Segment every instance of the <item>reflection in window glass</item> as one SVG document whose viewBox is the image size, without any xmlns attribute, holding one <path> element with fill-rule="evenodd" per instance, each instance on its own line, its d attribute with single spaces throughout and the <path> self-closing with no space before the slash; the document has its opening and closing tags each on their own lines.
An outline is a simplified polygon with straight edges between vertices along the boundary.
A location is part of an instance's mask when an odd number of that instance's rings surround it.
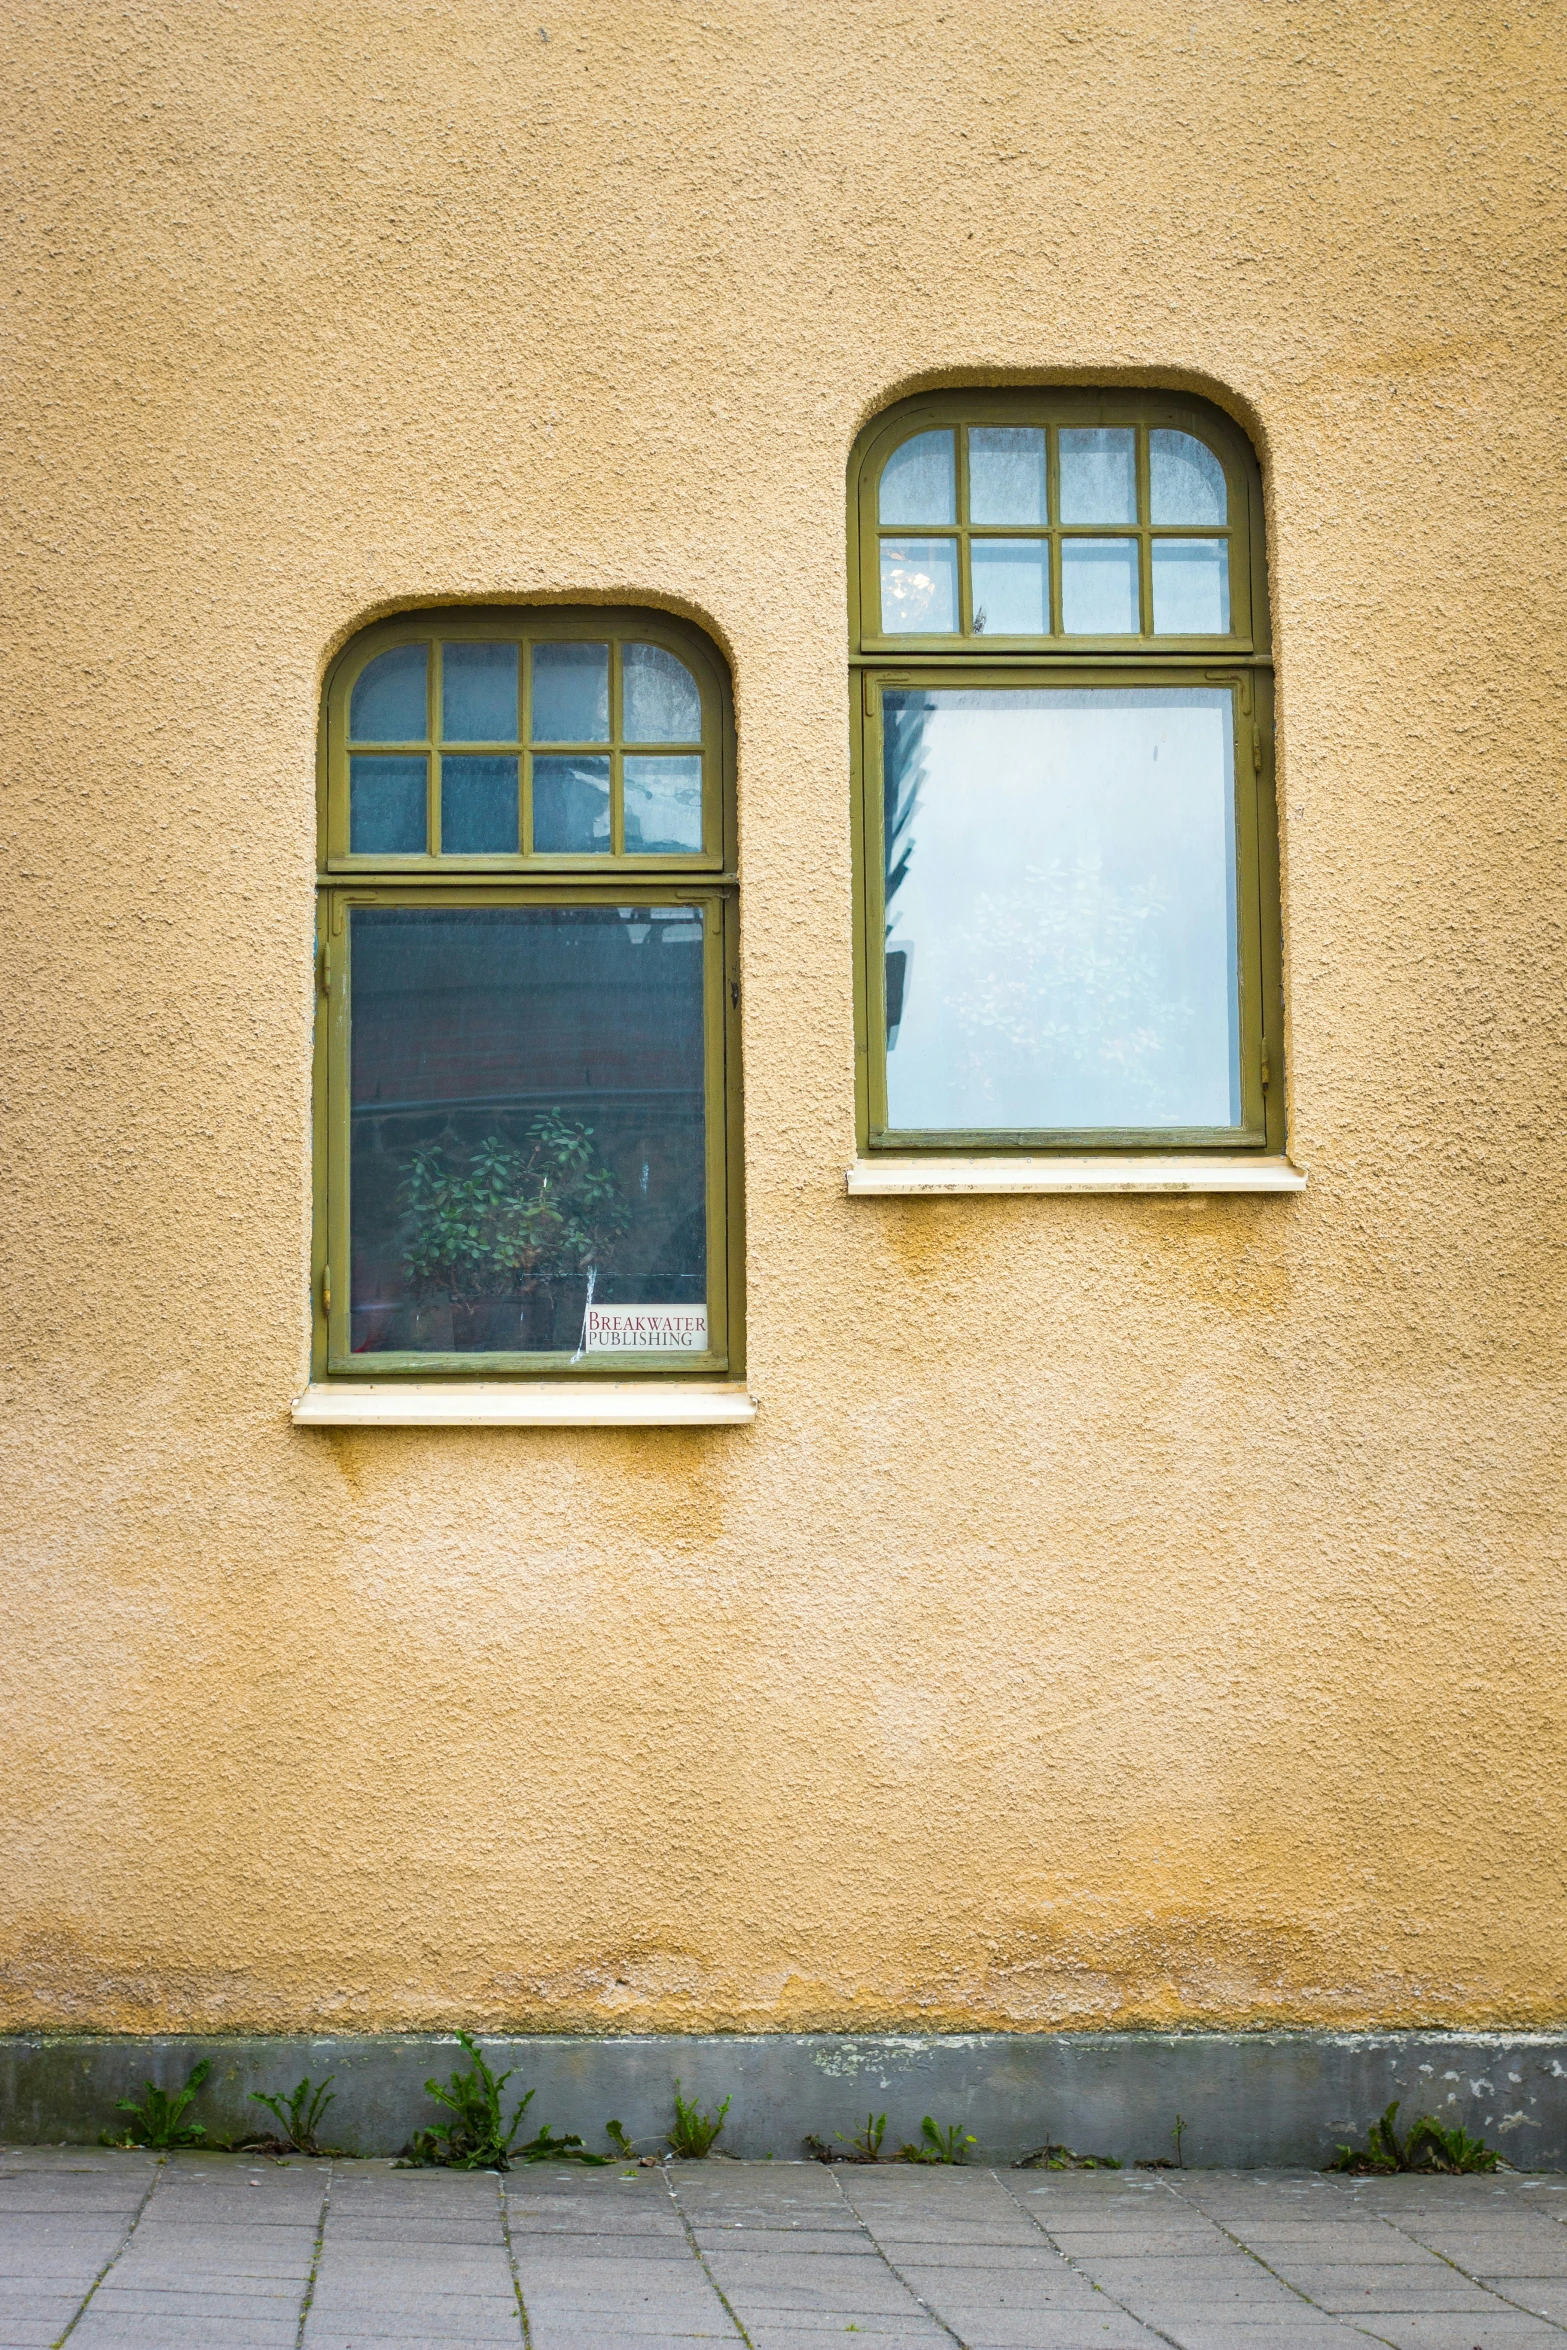
<svg viewBox="0 0 1567 2350">
<path fill-rule="evenodd" d="M 350 853 L 357 855 L 423 855 L 427 848 L 427 760 L 422 756 L 382 756 L 355 754 L 350 758 Z"/>
<path fill-rule="evenodd" d="M 1133 523 L 1137 522 L 1135 434 L 1130 428 L 1061 429 L 1059 447 L 1061 521 L 1070 524 Z"/>
<path fill-rule="evenodd" d="M 975 427 L 969 430 L 969 518 L 973 524 L 1024 526 L 1046 522 L 1046 438 L 1043 428 Z"/>
<path fill-rule="evenodd" d="M 624 761 L 624 823 L 625 853 L 630 855 L 702 850 L 702 761 L 700 756 L 627 755 Z"/>
<path fill-rule="evenodd" d="M 1076 634 L 1136 633 L 1139 628 L 1139 602 L 1137 542 L 1130 539 L 1065 539 L 1061 540 L 1063 631 Z"/>
<path fill-rule="evenodd" d="M 531 739 L 536 742 L 596 742 L 609 740 L 609 651 L 607 643 L 538 643 L 532 650 Z"/>
<path fill-rule="evenodd" d="M 702 1353 L 707 1340 L 701 909 L 515 907 L 478 909 L 358 908 L 351 910 L 351 1345 L 355 1352 Z"/>
<path fill-rule="evenodd" d="M 623 739 L 632 742 L 696 742 L 702 738 L 702 717 L 700 696 L 696 681 L 685 664 L 663 648 L 650 644 L 626 643 L 622 649 L 623 713 Z"/>
<path fill-rule="evenodd" d="M 514 757 L 446 754 L 441 761 L 441 853 L 451 855 L 517 854 L 519 842 L 518 758 Z"/>
<path fill-rule="evenodd" d="M 395 647 L 368 663 L 354 684 L 350 707 L 350 738 L 370 742 L 405 742 L 425 740 L 427 732 L 427 689 L 428 647 L 421 644 Z"/>
<path fill-rule="evenodd" d="M 1227 633 L 1230 627 L 1227 543 L 1221 540 L 1155 540 L 1152 544 L 1154 631 L 1164 633 Z"/>
<path fill-rule="evenodd" d="M 954 540 L 883 540 L 881 547 L 881 585 L 882 629 L 884 633 L 955 633 L 958 625 L 957 547 Z"/>
<path fill-rule="evenodd" d="M 1222 525 L 1227 519 L 1227 492 L 1223 468 L 1214 453 L 1193 436 L 1180 431 L 1155 429 L 1149 434 L 1151 519 L 1154 524 L 1196 525 L 1209 524 Z"/>
<path fill-rule="evenodd" d="M 453 742 L 515 742 L 518 738 L 518 647 L 517 643 L 453 642 L 442 647 L 442 739 Z"/>
<path fill-rule="evenodd" d="M 1048 632 L 1049 616 L 1047 545 L 1045 541 L 1013 539 L 991 540 L 971 540 L 971 575 L 974 633 L 994 635 L 1039 635 Z"/>
<path fill-rule="evenodd" d="M 533 846 L 536 853 L 609 853 L 611 844 L 610 765 L 609 758 L 536 756 L 533 761 Z"/>
<path fill-rule="evenodd" d="M 884 693 L 889 1127 L 900 1131 L 1227 1127 L 1240 1122 L 1232 714 L 1228 692 L 1208 688 L 996 689 L 964 687 Z"/>
<path fill-rule="evenodd" d="M 881 474 L 879 512 L 883 525 L 934 526 L 953 523 L 956 519 L 955 436 L 952 430 L 919 433 L 896 449 Z"/>
</svg>

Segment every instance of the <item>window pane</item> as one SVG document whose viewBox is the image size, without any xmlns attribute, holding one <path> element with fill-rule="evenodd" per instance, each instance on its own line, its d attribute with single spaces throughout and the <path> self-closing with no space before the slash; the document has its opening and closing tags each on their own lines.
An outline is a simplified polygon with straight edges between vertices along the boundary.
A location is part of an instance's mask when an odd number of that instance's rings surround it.
<svg viewBox="0 0 1567 2350">
<path fill-rule="evenodd" d="M 922 432 L 902 444 L 892 455 L 882 473 L 879 495 L 879 518 L 883 524 L 928 526 L 953 523 L 956 518 L 955 464 L 955 436 L 952 430 Z"/>
<path fill-rule="evenodd" d="M 355 756 L 350 759 L 350 852 L 357 855 L 386 854 L 425 854 L 427 846 L 427 760 L 423 757 Z"/>
<path fill-rule="evenodd" d="M 450 741 L 511 742 L 518 738 L 518 645 L 514 643 L 464 643 L 446 643 L 442 653 L 443 738 Z"/>
<path fill-rule="evenodd" d="M 882 628 L 884 633 L 956 633 L 958 611 L 956 542 L 951 540 L 882 541 L 881 547 Z"/>
<path fill-rule="evenodd" d="M 971 540 L 973 624 L 975 634 L 1041 635 L 1048 632 L 1048 566 L 1046 542 L 1035 540 L 983 541 Z"/>
<path fill-rule="evenodd" d="M 532 740 L 539 742 L 593 742 L 609 740 L 608 647 L 605 643 L 535 644 L 532 654 Z"/>
<path fill-rule="evenodd" d="M 1059 432 L 1061 521 L 1080 524 L 1135 523 L 1137 519 L 1135 457 L 1135 435 L 1132 429 L 1069 429 Z"/>
<path fill-rule="evenodd" d="M 1079 634 L 1136 633 L 1139 628 L 1137 542 L 1133 540 L 1061 540 L 1062 570 L 1063 630 Z"/>
<path fill-rule="evenodd" d="M 351 1343 L 354 1351 L 604 1353 L 636 1339 L 664 1352 L 701 1352 L 707 1344 L 701 909 L 534 908 L 354 909 L 351 913 Z"/>
<path fill-rule="evenodd" d="M 517 758 L 445 755 L 441 764 L 441 845 L 443 854 L 517 854 L 519 842 L 518 762 Z"/>
<path fill-rule="evenodd" d="M 610 766 L 609 758 L 538 757 L 533 760 L 533 849 L 540 853 L 609 853 L 611 845 Z"/>
<path fill-rule="evenodd" d="M 1026 525 L 1046 522 L 1046 453 L 1044 429 L 971 427 L 969 434 L 969 519 L 976 524 Z"/>
<path fill-rule="evenodd" d="M 702 849 L 702 761 L 700 755 L 674 756 L 627 755 L 624 761 L 624 810 L 625 850 L 627 854 L 670 853 Z"/>
<path fill-rule="evenodd" d="M 1227 542 L 1214 540 L 1156 541 L 1152 542 L 1152 572 L 1155 631 L 1165 633 L 1228 633 L 1230 625 Z"/>
<path fill-rule="evenodd" d="M 1155 430 L 1150 433 L 1150 470 L 1151 520 L 1157 524 L 1223 524 L 1227 518 L 1227 491 L 1223 468 L 1215 454 L 1194 436 L 1174 430 Z"/>
<path fill-rule="evenodd" d="M 663 648 L 648 644 L 628 643 L 622 647 L 623 740 L 634 742 L 699 742 L 702 737 L 702 717 L 700 696 L 695 679 L 683 663 Z"/>
<path fill-rule="evenodd" d="M 1239 1123 L 1239 1085 L 1232 708 L 1225 690 L 1174 688 L 1030 689 L 954 688 L 884 694 L 887 955 L 889 986 L 888 1123 L 897 1130 L 1224 1127 Z"/>
<path fill-rule="evenodd" d="M 350 735 L 353 740 L 389 742 L 423 741 L 427 734 L 427 645 L 397 646 L 368 663 L 354 684 L 350 707 Z"/>
</svg>

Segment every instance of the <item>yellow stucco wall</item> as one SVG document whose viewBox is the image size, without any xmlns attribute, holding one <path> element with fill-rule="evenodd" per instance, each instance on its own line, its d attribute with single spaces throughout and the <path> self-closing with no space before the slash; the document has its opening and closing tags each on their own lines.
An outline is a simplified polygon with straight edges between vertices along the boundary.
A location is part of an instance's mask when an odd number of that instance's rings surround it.
<svg viewBox="0 0 1567 2350">
<path fill-rule="evenodd" d="M 1567 2013 L 1561 1432 L 1563 919 L 1562 6 L 1434 0 L 534 0 L 23 3 L 7 17 L 10 478 L 6 977 L 3 2019 L 13 2025 L 645 2028 L 1558 2021 Z M 286 1418 L 306 1372 L 315 723 L 323 668 L 354 627 L 405 600 L 530 597 L 656 601 L 705 621 L 733 663 L 740 750 L 751 1429 L 301 1433 Z M 1300 1198 L 847 1200 L 853 1129 L 843 476 L 854 433 L 890 398 L 932 383 L 1056 377 L 1202 388 L 1248 424 L 1266 469 L 1277 660 L 1292 1143 L 1312 1182 Z"/>
</svg>

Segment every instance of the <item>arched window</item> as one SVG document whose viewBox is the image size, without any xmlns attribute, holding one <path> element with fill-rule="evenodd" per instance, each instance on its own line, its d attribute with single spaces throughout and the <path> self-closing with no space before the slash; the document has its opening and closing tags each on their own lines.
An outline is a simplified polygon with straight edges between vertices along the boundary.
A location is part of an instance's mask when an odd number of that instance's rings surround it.
<svg viewBox="0 0 1567 2350">
<path fill-rule="evenodd" d="M 1279 1153 L 1284 1143 L 1271 695 L 1259 474 L 1236 426 L 1206 403 L 1166 395 L 1055 390 L 951 392 L 902 403 L 862 434 L 851 465 L 851 657 L 855 665 L 861 889 L 861 1148 L 868 1153 Z"/>
<path fill-rule="evenodd" d="M 322 760 L 316 1377 L 709 1374 L 738 1371 L 734 1214 L 737 1053 L 732 721 L 724 666 L 698 630 L 651 611 L 523 609 L 412 613 L 363 631 L 338 659 L 326 686 Z"/>
</svg>

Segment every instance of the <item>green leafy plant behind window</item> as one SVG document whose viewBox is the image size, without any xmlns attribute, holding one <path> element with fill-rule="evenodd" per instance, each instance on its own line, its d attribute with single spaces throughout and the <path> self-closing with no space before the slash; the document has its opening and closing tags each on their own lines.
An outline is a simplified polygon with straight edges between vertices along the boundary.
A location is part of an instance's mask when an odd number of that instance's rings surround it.
<svg viewBox="0 0 1567 2350">
<path fill-rule="evenodd" d="M 404 1264 L 410 1281 L 420 1295 L 444 1292 L 458 1305 L 516 1296 L 522 1301 L 525 1320 L 531 1301 L 560 1281 L 602 1270 L 631 1221 L 613 1171 L 595 1147 L 592 1128 L 550 1109 L 532 1120 L 525 1149 L 491 1136 L 470 1150 L 454 1132 L 419 1144 L 405 1159 L 397 1197 L 405 1219 Z"/>
</svg>

